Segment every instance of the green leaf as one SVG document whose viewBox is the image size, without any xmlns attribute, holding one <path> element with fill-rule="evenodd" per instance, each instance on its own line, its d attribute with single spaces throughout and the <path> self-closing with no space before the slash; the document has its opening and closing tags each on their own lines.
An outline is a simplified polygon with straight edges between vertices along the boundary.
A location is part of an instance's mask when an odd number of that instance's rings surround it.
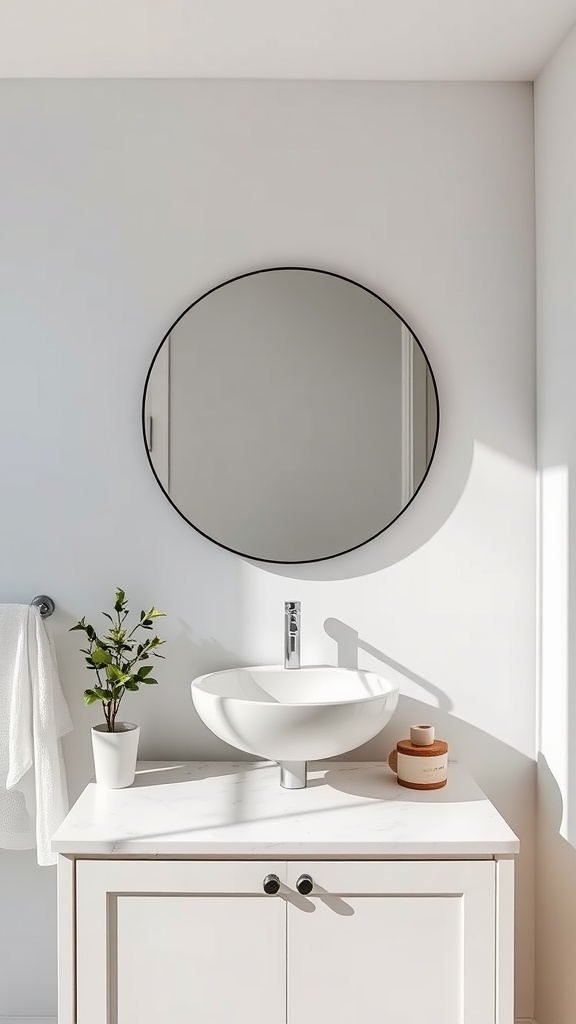
<svg viewBox="0 0 576 1024">
<path fill-rule="evenodd" d="M 165 613 L 159 610 L 154 607 L 153 606 L 147 614 L 147 618 L 151 619 L 159 617 L 165 617 Z"/>
<path fill-rule="evenodd" d="M 136 628 L 130 629 L 128 602 L 123 588 L 116 588 L 113 609 L 115 616 L 105 611 L 101 612 L 110 624 L 100 638 L 91 624 L 83 617 L 71 627 L 69 631 L 80 631 L 86 634 L 89 644 L 88 648 L 81 648 L 87 670 L 98 674 L 99 685 L 84 692 L 84 700 L 87 705 L 100 701 L 107 705 L 115 700 L 120 701 L 126 691 L 137 692 L 142 684 L 157 685 L 157 681 L 152 675 L 152 665 L 140 666 L 136 672 L 135 665 L 149 660 L 150 656 L 164 658 L 156 651 L 165 641 L 154 635 L 139 644 L 133 636 Z M 137 626 L 148 631 L 154 630 L 154 619 L 166 615 L 153 605 L 148 612 L 142 608 Z"/>
<path fill-rule="evenodd" d="M 122 684 L 130 677 L 114 664 L 110 664 L 105 666 L 107 678 L 114 683 L 118 682 Z"/>
<path fill-rule="evenodd" d="M 92 660 L 95 664 L 100 665 L 109 665 L 112 659 L 109 651 L 104 648 L 100 648 L 95 649 L 92 655 Z"/>
</svg>

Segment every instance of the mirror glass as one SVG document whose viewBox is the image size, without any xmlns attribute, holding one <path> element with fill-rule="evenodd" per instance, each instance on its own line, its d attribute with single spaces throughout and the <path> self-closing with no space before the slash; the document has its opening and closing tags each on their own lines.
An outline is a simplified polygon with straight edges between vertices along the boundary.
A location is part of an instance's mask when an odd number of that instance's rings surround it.
<svg viewBox="0 0 576 1024">
<path fill-rule="evenodd" d="M 243 275 L 213 289 L 189 306 L 167 333 L 155 355 L 146 380 L 143 408 L 143 425 L 148 457 L 158 482 L 175 508 L 193 527 L 223 547 L 256 560 L 289 563 L 323 560 L 361 546 L 387 528 L 410 503 L 428 472 L 437 441 L 439 414 L 436 386 L 427 357 L 408 325 L 385 301 L 365 287 L 333 273 L 303 268 L 277 268 Z"/>
</svg>

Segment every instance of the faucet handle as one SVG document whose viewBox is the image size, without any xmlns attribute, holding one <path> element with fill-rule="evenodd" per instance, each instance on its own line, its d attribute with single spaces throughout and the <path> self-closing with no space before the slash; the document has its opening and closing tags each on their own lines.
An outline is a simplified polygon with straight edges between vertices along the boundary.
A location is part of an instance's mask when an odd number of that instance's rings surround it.
<svg viewBox="0 0 576 1024">
<path fill-rule="evenodd" d="M 300 601 L 285 601 L 284 636 L 284 665 L 285 669 L 300 669 Z"/>
</svg>

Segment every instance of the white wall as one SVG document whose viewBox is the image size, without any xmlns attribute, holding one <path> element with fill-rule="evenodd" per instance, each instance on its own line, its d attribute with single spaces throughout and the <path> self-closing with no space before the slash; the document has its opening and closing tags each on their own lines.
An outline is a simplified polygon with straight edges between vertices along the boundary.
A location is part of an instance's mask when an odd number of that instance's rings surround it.
<svg viewBox="0 0 576 1024">
<path fill-rule="evenodd" d="M 91 774 L 87 732 L 95 716 L 81 705 L 86 680 L 70 624 L 80 613 L 95 618 L 121 584 L 138 609 L 150 601 L 167 611 L 168 657 L 158 686 L 126 700 L 126 716 L 143 724 L 143 754 L 156 757 L 226 757 L 228 753 L 193 716 L 188 681 L 199 672 L 236 663 L 277 661 L 281 658 L 284 598 L 303 600 L 303 660 L 352 662 L 360 646 L 361 665 L 403 665 L 408 672 L 401 706 L 386 733 L 361 753 L 379 759 L 425 710 L 521 835 L 518 913 L 518 1017 L 532 1014 L 535 643 L 533 119 L 531 86 L 519 84 L 372 84 L 139 81 L 2 82 L 0 87 L 3 156 L 0 166 L 1 279 L 0 330 L 0 478 L 2 482 L 2 600 L 26 600 L 40 591 L 53 594 L 59 609 L 53 620 L 63 680 L 77 727 L 65 746 L 74 795 Z M 406 515 L 375 543 L 335 562 L 282 571 L 250 565 L 198 536 L 168 506 L 147 465 L 140 433 L 141 392 L 148 363 L 160 338 L 185 305 L 216 282 L 247 270 L 281 262 L 327 267 L 375 288 L 405 316 L 428 351 L 438 382 L 442 414 L 438 455 L 423 490 Z M 0 854 L 0 907 L 20 907 L 31 922 L 25 938 L 10 915 L 0 917 L 0 1014 L 54 1013 L 53 871 Z"/>
<path fill-rule="evenodd" d="M 576 509 L 572 494 L 576 480 L 576 113 L 576 27 L 553 57 L 535 86 L 538 307 L 538 458 L 541 471 L 542 627 L 541 747 L 538 769 L 537 989 L 536 1017 L 539 1024 L 573 1024 L 576 989 L 574 958 L 576 946 L 576 716 L 575 688 L 576 622 L 573 611 L 576 594 L 576 566 L 574 548 Z"/>
</svg>

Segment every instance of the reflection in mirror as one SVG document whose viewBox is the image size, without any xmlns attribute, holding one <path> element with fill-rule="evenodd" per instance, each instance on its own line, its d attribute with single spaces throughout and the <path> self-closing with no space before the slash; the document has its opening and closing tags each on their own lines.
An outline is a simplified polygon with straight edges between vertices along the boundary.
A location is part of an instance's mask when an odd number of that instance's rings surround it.
<svg viewBox="0 0 576 1024">
<path fill-rule="evenodd" d="M 438 404 L 435 382 L 425 354 L 407 325 L 388 304 L 364 287 L 332 273 L 296 268 L 280 268 L 245 275 L 217 287 L 188 308 L 167 334 L 155 356 L 146 381 L 143 416 L 148 456 L 158 481 L 174 506 L 192 526 L 220 545 L 257 560 L 294 563 L 326 559 L 364 544 L 389 526 L 409 504 L 425 478 L 434 453 L 438 430 Z"/>
</svg>

